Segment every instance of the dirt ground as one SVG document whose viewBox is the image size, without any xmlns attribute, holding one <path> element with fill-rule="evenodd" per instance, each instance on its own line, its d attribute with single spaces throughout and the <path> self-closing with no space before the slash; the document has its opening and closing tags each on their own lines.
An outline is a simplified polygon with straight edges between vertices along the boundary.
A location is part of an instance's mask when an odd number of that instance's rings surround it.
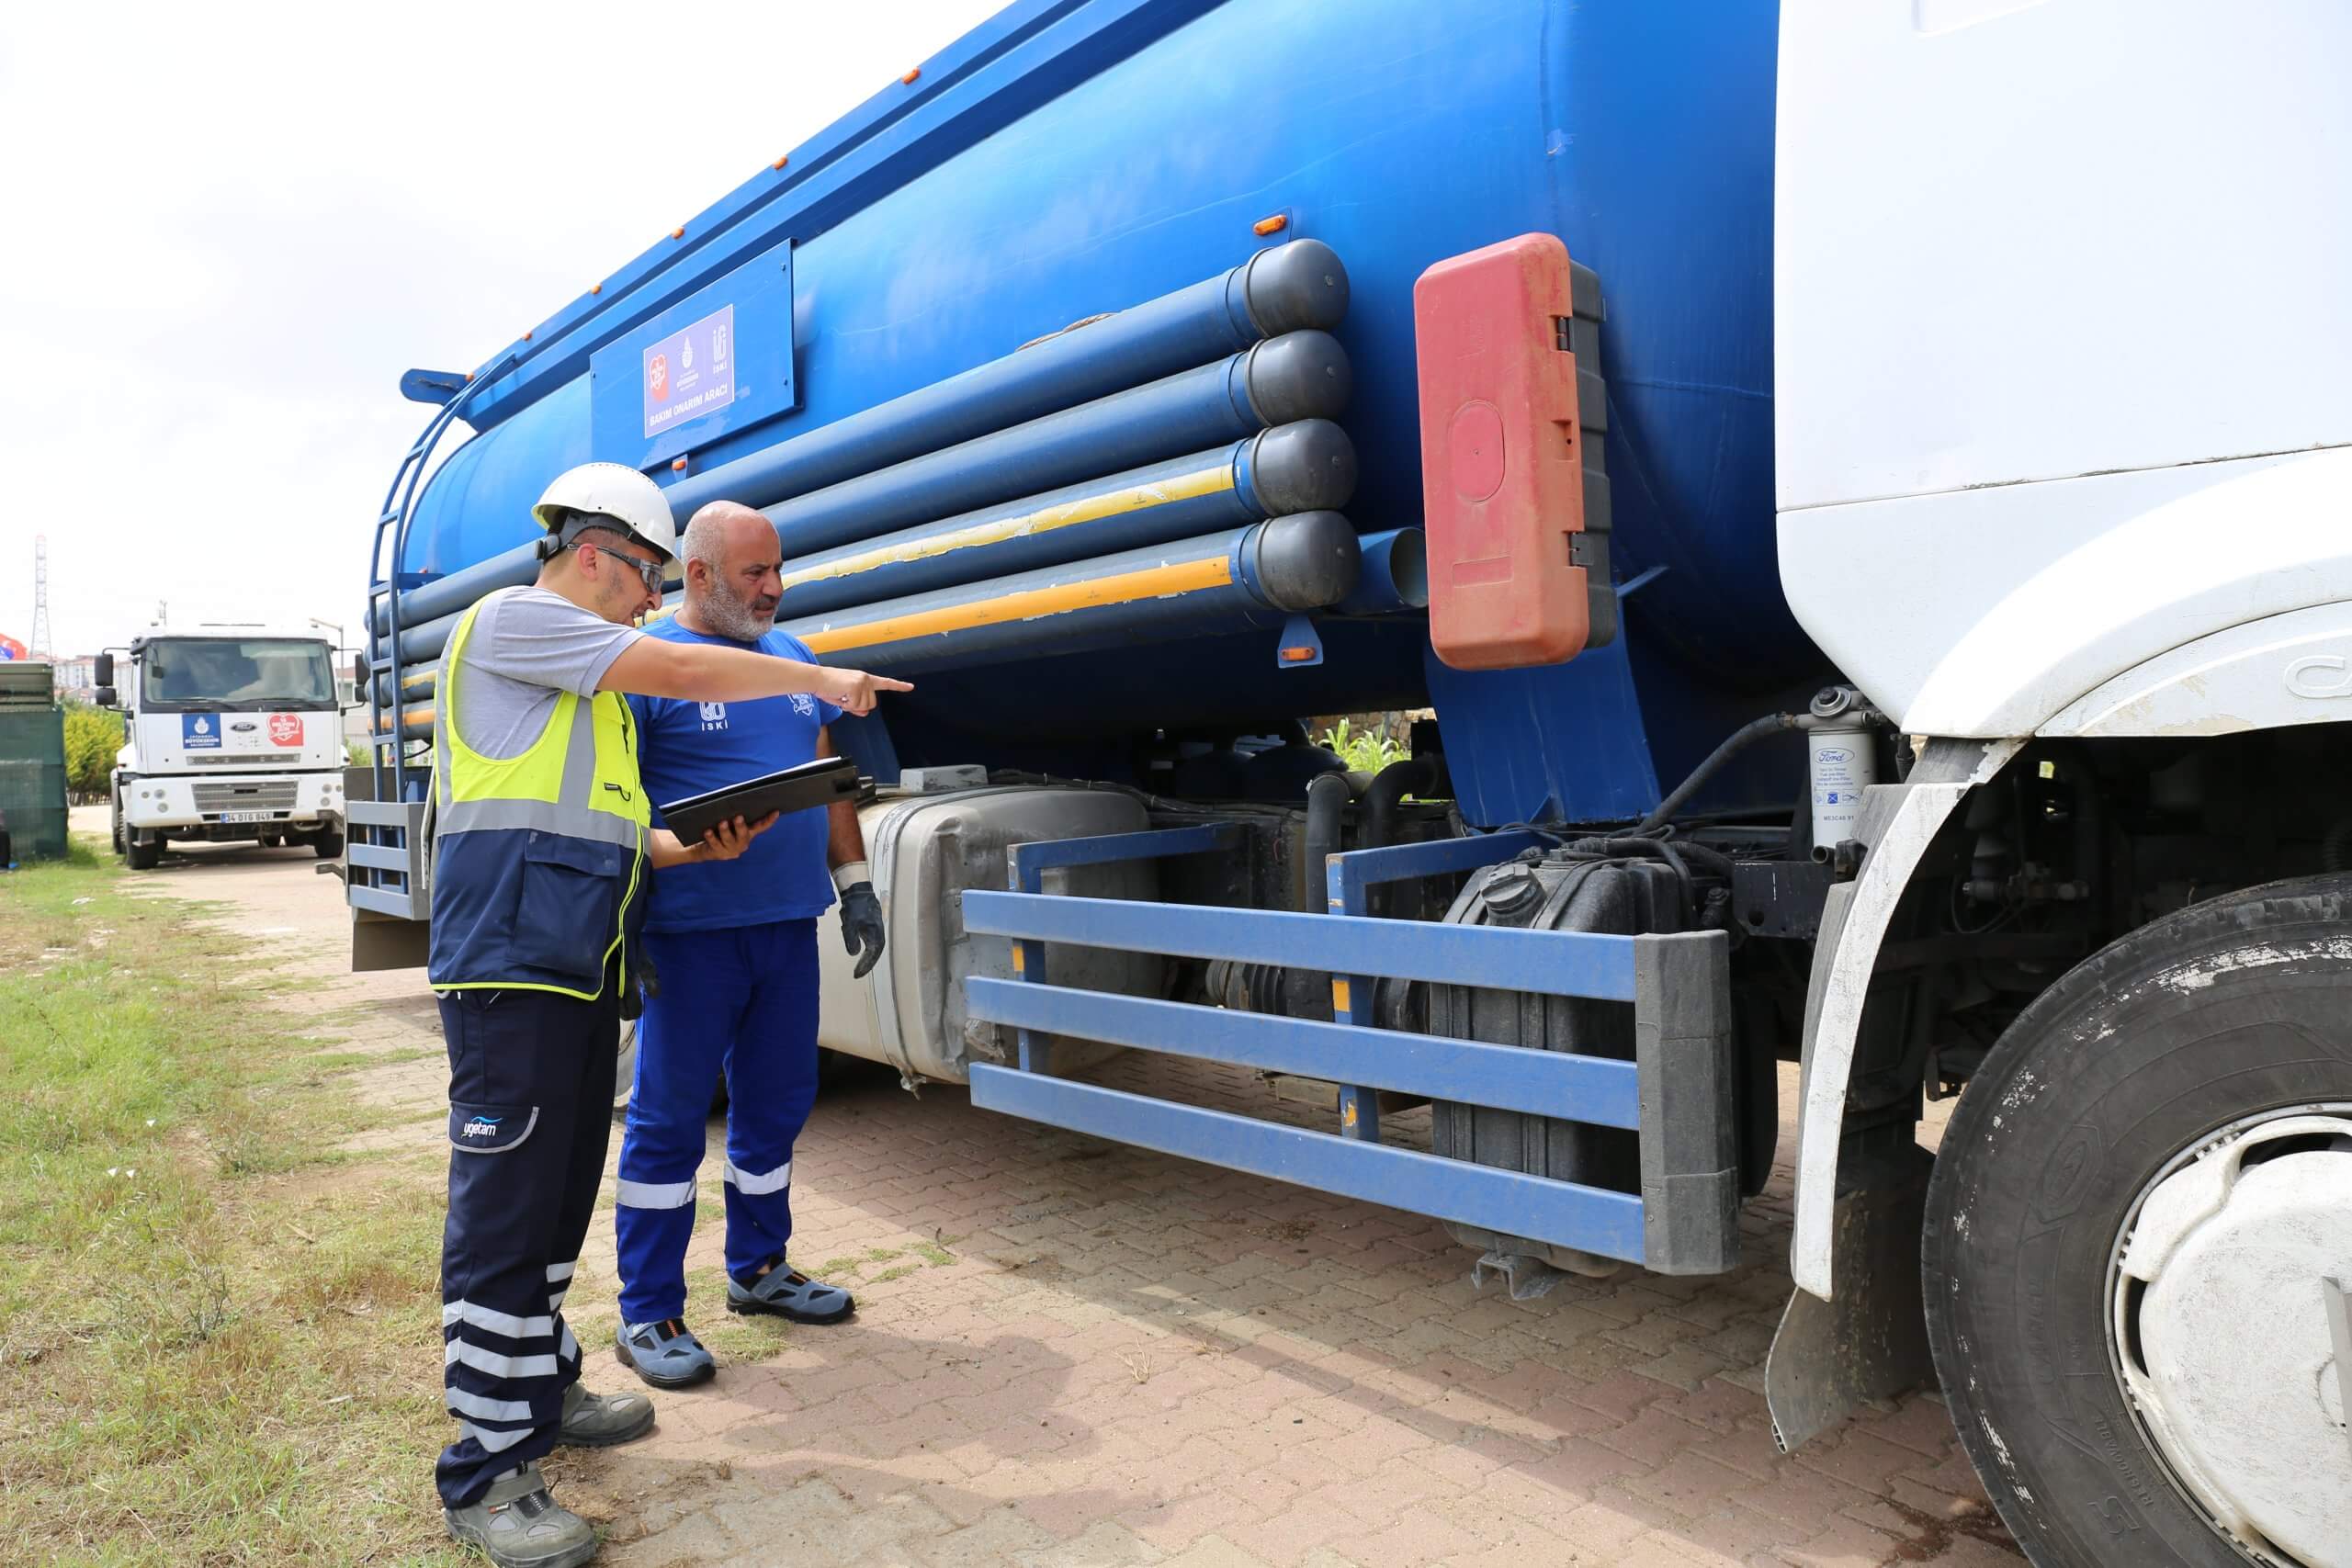
<svg viewBox="0 0 2352 1568">
<path fill-rule="evenodd" d="M 808 1560 L 832 1564 L 1210 1565 L 1290 1568 L 1420 1564 L 2013 1565 L 2022 1561 L 1985 1504 L 1932 1390 L 1876 1410 L 1789 1459 L 1775 1453 L 1760 1391 L 1764 1356 L 1785 1299 L 1790 1176 L 1784 1165 L 1746 1219 L 1747 1264 L 1728 1279 L 1573 1280 L 1526 1303 L 1470 1283 L 1471 1257 L 1431 1221 L 976 1111 L 961 1089 L 932 1084 L 916 1099 L 877 1069 L 828 1089 L 796 1153 L 794 1264 L 835 1269 L 860 1302 L 848 1325 L 758 1331 L 766 1359 L 732 1359 L 704 1390 L 656 1395 L 661 1426 L 640 1444 L 557 1461 L 561 1498 L 607 1525 L 614 1568 Z M 177 852 L 142 880 L 157 894 L 209 901 L 279 969 L 324 981 L 299 1003 L 319 1032 L 388 1058 L 357 1077 L 360 1092 L 403 1113 L 374 1145 L 433 1201 L 423 1162 L 444 1136 L 436 1011 L 420 972 L 350 976 L 341 886 L 302 851 L 220 846 Z M 1320 1120 L 1246 1077 L 1195 1064 L 1123 1059 L 1102 1080 L 1261 1114 Z M 593 1388 L 637 1386 L 612 1359 L 612 1233 L 600 1219 L 570 1300 Z M 718 1226 L 705 1223 L 689 1260 L 689 1280 L 716 1280 Z M 714 1340 L 728 1319 L 702 1289 L 688 1319 Z M 714 1122 L 705 1212 L 715 1215 L 720 1127 Z M 1424 1111 L 1394 1119 L 1403 1137 L 1427 1126 Z"/>
</svg>

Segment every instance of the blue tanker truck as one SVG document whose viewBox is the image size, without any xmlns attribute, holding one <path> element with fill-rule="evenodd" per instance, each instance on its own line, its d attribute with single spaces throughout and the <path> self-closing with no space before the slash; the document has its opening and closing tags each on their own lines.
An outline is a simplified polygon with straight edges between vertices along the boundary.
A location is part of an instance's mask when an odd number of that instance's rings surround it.
<svg viewBox="0 0 2352 1568">
<path fill-rule="evenodd" d="M 1867 7 L 1760 0 L 1018 0 L 473 367 L 402 378 L 433 413 L 379 509 L 368 567 L 374 764 L 353 781 L 345 873 L 360 967 L 421 963 L 436 664 L 456 619 L 484 592 L 531 577 L 532 501 L 554 473 L 594 458 L 643 468 L 685 516 L 720 497 L 763 508 L 785 546 L 784 623 L 830 661 L 913 679 L 916 692 L 835 731 L 856 765 L 889 959 L 864 980 L 828 944 L 821 1042 L 1004 1113 L 1428 1214 L 1521 1293 L 1567 1274 L 1725 1272 L 1796 1094 L 1794 1290 L 1766 1373 L 1779 1439 L 1800 1445 L 1867 1399 L 1939 1378 L 1968 1453 L 2038 1564 L 2352 1563 L 2352 952 L 2345 696 L 2351 692 L 2352 308 L 2324 263 L 2352 248 L 2341 10 L 2287 3 L 2220 25 L 2171 0 L 1924 0 Z M 1102 1085 L 1096 1066 L 1132 1050 L 1205 1059 L 1265 1081 L 1263 1117 Z M 1404 756 L 1367 776 L 1316 742 L 1318 716 L 1427 710 Z M 1327 1122 L 1271 1113 L 1276 1089 L 1321 1097 Z M 1925 1101 L 1959 1096 L 1936 1153 L 1920 1142 Z"/>
</svg>

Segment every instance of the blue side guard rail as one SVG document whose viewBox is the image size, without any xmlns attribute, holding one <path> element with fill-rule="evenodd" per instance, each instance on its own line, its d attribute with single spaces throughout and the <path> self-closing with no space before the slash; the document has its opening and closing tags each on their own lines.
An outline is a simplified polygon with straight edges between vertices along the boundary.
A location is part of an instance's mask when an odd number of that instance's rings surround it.
<svg viewBox="0 0 2352 1568">
<path fill-rule="evenodd" d="M 1629 935 L 1543 931 L 1371 918 L 1363 913 L 1369 886 L 1490 865 L 1547 840 L 1522 831 L 1357 852 L 1328 859 L 1329 915 L 1046 895 L 1042 882 L 1048 868 L 1233 851 L 1244 840 L 1237 823 L 1020 844 L 1010 851 L 1012 891 L 964 894 L 966 931 L 1012 939 L 1013 980 L 973 976 L 966 990 L 969 1015 L 1017 1029 L 1018 1066 L 971 1066 L 974 1104 L 1053 1125 L 1492 1231 L 1681 1273 L 1720 1273 L 1737 1262 L 1737 1184 L 1726 934 Z M 1376 1109 L 1380 1089 L 1633 1131 L 1640 1138 L 1639 1195 L 1383 1145 Z M 1636 1055 L 1628 1061 L 1380 1029 L 1368 1021 L 1379 976 L 1623 1002 L 1635 1008 Z M 1054 1076 L 1047 1048 L 1052 1034 L 1340 1082 L 1340 1129 L 1330 1134 L 1169 1101 Z M 1052 986 L 1046 976 L 1046 942 L 1331 972 L 1335 1021 L 1330 1023 Z"/>
</svg>

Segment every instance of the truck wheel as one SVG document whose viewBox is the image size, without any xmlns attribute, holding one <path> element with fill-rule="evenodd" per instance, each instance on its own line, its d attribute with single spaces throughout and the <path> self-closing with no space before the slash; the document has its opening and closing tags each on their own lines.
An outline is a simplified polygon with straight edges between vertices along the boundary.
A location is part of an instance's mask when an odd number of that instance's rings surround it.
<svg viewBox="0 0 2352 1568">
<path fill-rule="evenodd" d="M 130 869 L 141 871 L 153 869 L 159 864 L 164 852 L 164 845 L 161 839 L 141 844 L 132 831 L 125 829 L 126 840 L 125 860 Z"/>
<path fill-rule="evenodd" d="M 121 795 L 118 789 L 111 796 L 111 827 L 112 847 L 117 856 L 125 856 L 127 850 L 127 840 Z"/>
<path fill-rule="evenodd" d="M 2257 888 L 2183 911 L 2124 937 L 2070 973 L 2018 1018 L 1971 1082 L 1946 1131 L 1928 1195 L 1922 1269 L 1933 1355 L 1962 1441 L 2010 1529 L 2041 1568 L 2177 1564 L 2199 1568 L 2322 1568 L 2352 1561 L 2352 1447 L 2345 1427 L 2352 1371 L 2346 1296 L 2352 1296 L 2352 875 L 2329 875 Z"/>
<path fill-rule="evenodd" d="M 316 857 L 321 860 L 339 859 L 345 853 L 345 837 L 340 831 L 322 834 L 311 840 Z"/>
</svg>

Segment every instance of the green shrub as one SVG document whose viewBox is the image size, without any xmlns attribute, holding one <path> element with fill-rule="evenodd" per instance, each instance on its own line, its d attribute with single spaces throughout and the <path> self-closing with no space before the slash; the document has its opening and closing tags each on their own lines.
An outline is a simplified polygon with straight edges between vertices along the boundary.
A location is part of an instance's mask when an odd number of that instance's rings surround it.
<svg viewBox="0 0 2352 1568">
<path fill-rule="evenodd" d="M 64 748 L 68 790 L 77 796 L 106 796 L 110 791 L 109 778 L 118 752 L 124 742 L 124 719 L 119 712 L 71 702 L 64 706 Z"/>
</svg>

